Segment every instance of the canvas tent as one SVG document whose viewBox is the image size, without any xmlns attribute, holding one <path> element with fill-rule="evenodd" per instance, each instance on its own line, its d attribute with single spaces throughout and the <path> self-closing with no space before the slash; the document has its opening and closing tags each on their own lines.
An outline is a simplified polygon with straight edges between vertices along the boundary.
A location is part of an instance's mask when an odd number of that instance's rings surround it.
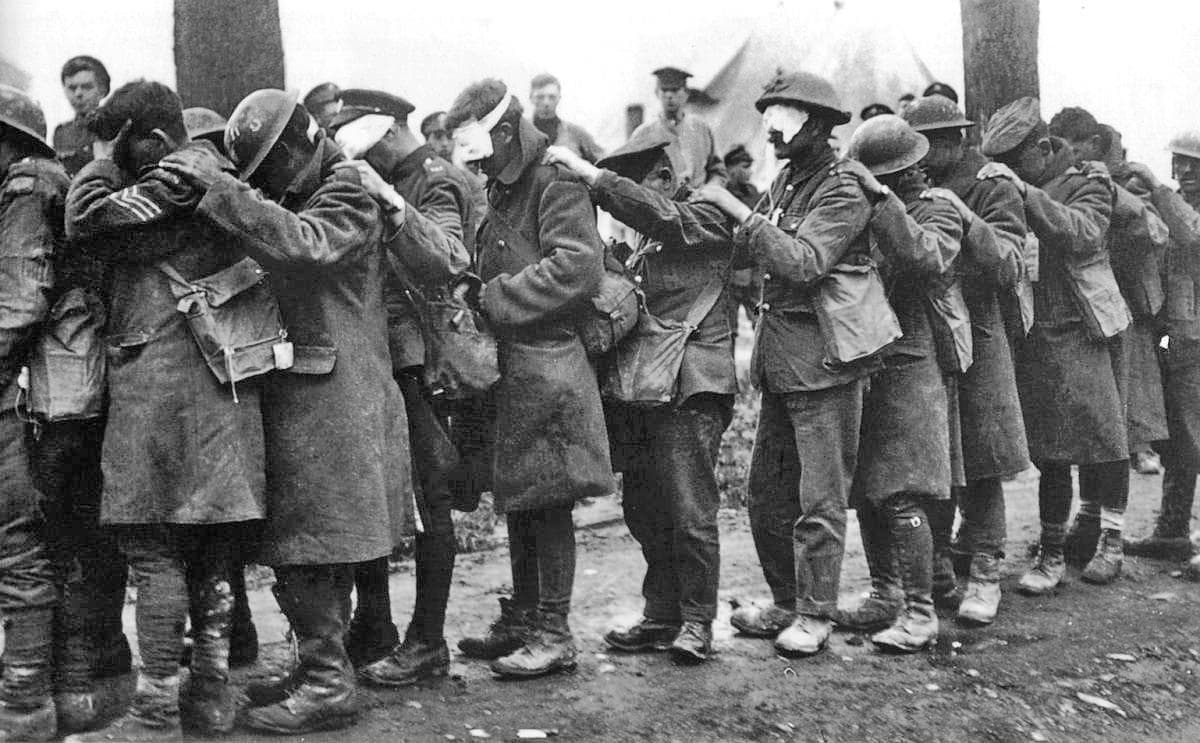
<svg viewBox="0 0 1200 743">
<path fill-rule="evenodd" d="M 761 183 L 770 180 L 776 165 L 753 103 L 778 69 L 811 71 L 828 79 L 839 93 L 844 107 L 855 115 L 852 121 L 834 131 L 838 140 L 844 142 L 859 122 L 857 112 L 870 103 L 881 102 L 893 107 L 903 92 L 921 93 L 931 80 L 941 79 L 925 64 L 900 30 L 882 23 L 864 9 L 823 6 L 782 9 L 740 28 L 716 26 L 684 36 L 665 37 L 643 45 L 640 53 L 622 60 L 618 69 L 611 69 L 613 89 L 627 91 L 628 99 L 607 111 L 597 124 L 597 138 L 608 147 L 625 139 L 625 106 L 643 105 L 648 117 L 658 113 L 650 70 L 668 64 L 684 68 L 695 74 L 690 84 L 712 102 L 692 105 L 691 109 L 707 120 L 713 129 L 720 154 L 737 144 L 745 144 L 756 159 L 755 179 Z M 960 79 L 945 80 L 961 89 Z"/>
</svg>

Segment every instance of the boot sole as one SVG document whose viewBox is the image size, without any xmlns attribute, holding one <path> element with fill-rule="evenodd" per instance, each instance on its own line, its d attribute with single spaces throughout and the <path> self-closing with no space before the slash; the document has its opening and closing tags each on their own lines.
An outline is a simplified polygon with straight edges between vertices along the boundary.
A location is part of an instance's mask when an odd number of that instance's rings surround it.
<svg viewBox="0 0 1200 743">
<path fill-rule="evenodd" d="M 1095 576 L 1089 576 L 1087 573 L 1081 574 L 1080 579 L 1084 582 L 1093 585 L 1110 585 L 1119 580 L 1122 575 L 1122 571 L 1119 571 L 1110 578 Z"/>
<path fill-rule="evenodd" d="M 465 657 L 477 660 L 481 660 L 492 661 L 508 655 L 524 647 L 523 643 L 504 648 L 494 654 L 484 653 L 477 653 L 469 651 L 460 644 L 458 648 L 461 654 Z"/>
<path fill-rule="evenodd" d="M 359 677 L 369 685 L 385 688 L 401 688 L 418 685 L 424 682 L 440 682 L 448 676 L 449 667 L 437 669 L 424 674 L 399 680 L 391 679 L 386 679 L 365 673 L 360 672 Z"/>
<path fill-rule="evenodd" d="M 705 653 L 699 653 L 689 650 L 672 646 L 668 649 L 671 657 L 672 661 L 679 665 L 689 666 L 698 665 L 709 660 L 712 651 Z"/>
<path fill-rule="evenodd" d="M 533 671 L 523 671 L 507 670 L 503 671 L 492 668 L 492 672 L 501 680 L 509 679 L 514 680 L 534 678 L 551 675 L 559 673 L 574 673 L 577 669 L 577 662 L 571 662 L 554 666 L 548 669 Z"/>
<path fill-rule="evenodd" d="M 789 658 L 807 658 L 815 656 L 826 650 L 828 642 L 811 651 L 805 650 L 798 650 L 781 648 L 777 645 L 774 646 L 775 651 L 782 656 Z"/>
<path fill-rule="evenodd" d="M 243 726 L 249 729 L 272 734 L 285 735 L 301 735 L 314 732 L 342 729 L 354 725 L 358 719 L 358 713 L 325 717 L 311 725 L 300 728 L 292 728 L 272 725 L 248 718 L 242 722 Z"/>
<path fill-rule="evenodd" d="M 981 627 L 993 624 L 995 617 L 986 619 L 968 616 L 960 614 L 956 616 L 956 621 L 960 624 L 973 627 Z"/>
<path fill-rule="evenodd" d="M 876 649 L 883 653 L 891 655 L 899 655 L 916 654 L 931 649 L 936 641 L 931 640 L 919 646 L 900 646 L 872 641 L 872 643 Z"/>
<path fill-rule="evenodd" d="M 659 642 L 643 643 L 635 645 L 626 645 L 618 644 L 605 636 L 604 641 L 611 649 L 626 653 L 639 653 L 662 652 L 670 650 L 672 647 L 673 637 L 671 641 Z"/>
<path fill-rule="evenodd" d="M 749 637 L 765 639 L 772 639 L 776 637 L 791 624 L 775 628 L 768 628 L 756 627 L 731 620 L 729 624 L 739 633 Z"/>
</svg>

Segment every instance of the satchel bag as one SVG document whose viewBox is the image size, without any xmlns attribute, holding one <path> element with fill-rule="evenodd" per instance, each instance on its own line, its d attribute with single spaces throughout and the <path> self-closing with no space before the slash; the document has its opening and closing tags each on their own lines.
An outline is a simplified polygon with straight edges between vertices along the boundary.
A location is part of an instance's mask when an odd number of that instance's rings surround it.
<svg viewBox="0 0 1200 743">
<path fill-rule="evenodd" d="M 817 300 L 814 304 L 818 321 L 825 344 L 827 361 L 834 364 L 845 364 L 869 357 L 900 337 L 902 333 L 898 320 L 886 297 L 886 292 L 875 262 L 864 256 L 858 263 L 838 263 L 819 284 Z"/>
<path fill-rule="evenodd" d="M 928 292 L 926 296 L 936 355 L 941 369 L 944 373 L 957 374 L 966 372 L 973 363 L 973 339 L 970 316 L 960 284 L 957 280 Z"/>
<path fill-rule="evenodd" d="M 51 310 L 40 335 L 34 343 L 28 360 L 26 380 L 28 396 L 25 405 L 28 414 L 40 423 L 98 418 L 103 414 L 105 405 L 106 357 L 102 332 L 105 322 L 105 312 L 101 300 L 81 288 L 73 288 L 61 296 Z"/>
<path fill-rule="evenodd" d="M 236 382 L 278 369 L 291 368 L 293 361 L 293 349 L 282 323 L 277 301 L 265 281 L 266 271 L 252 258 L 245 258 L 215 274 L 192 280 L 186 279 L 165 260 L 157 266 L 168 278 L 173 295 L 178 299 L 177 310 L 184 314 L 191 333 L 210 370 L 220 383 L 230 385 L 234 401 L 238 402 Z"/>
<path fill-rule="evenodd" d="M 717 275 L 709 280 L 695 300 L 682 322 L 658 318 L 642 308 L 635 330 L 618 345 L 612 361 L 607 367 L 601 387 L 602 395 L 613 400 L 637 406 L 651 407 L 669 404 L 677 395 L 678 379 L 688 340 L 715 305 L 724 289 L 725 277 Z"/>
<path fill-rule="evenodd" d="M 1064 262 L 1069 276 L 1068 282 L 1089 337 L 1097 341 L 1103 341 L 1116 335 L 1128 327 L 1132 319 L 1130 312 L 1121 294 L 1110 265 L 1107 252 L 1081 259 L 1069 258 Z"/>
<path fill-rule="evenodd" d="M 641 300 L 637 282 L 630 274 L 625 264 L 616 259 L 610 246 L 606 246 L 604 258 L 605 268 L 598 290 L 591 298 L 582 318 L 575 326 L 589 358 L 595 358 L 602 356 L 618 345 L 639 323 Z"/>
</svg>

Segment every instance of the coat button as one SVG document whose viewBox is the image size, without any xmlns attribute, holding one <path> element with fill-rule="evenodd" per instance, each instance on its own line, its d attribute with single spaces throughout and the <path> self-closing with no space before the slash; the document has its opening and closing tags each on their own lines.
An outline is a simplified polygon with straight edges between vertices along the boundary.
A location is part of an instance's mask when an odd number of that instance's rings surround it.
<svg viewBox="0 0 1200 743">
<path fill-rule="evenodd" d="M 764 302 L 760 304 L 760 311 L 765 313 L 770 311 L 771 306 L 768 302 Z"/>
<path fill-rule="evenodd" d="M 655 247 L 655 252 L 659 254 L 662 250 L 663 246 L 660 244 Z"/>
<path fill-rule="evenodd" d="M 506 248 L 507 244 L 505 240 L 501 239 L 497 241 L 500 248 Z"/>
<path fill-rule="evenodd" d="M 764 273 L 762 276 L 763 281 L 770 281 L 772 277 L 770 273 Z"/>
</svg>

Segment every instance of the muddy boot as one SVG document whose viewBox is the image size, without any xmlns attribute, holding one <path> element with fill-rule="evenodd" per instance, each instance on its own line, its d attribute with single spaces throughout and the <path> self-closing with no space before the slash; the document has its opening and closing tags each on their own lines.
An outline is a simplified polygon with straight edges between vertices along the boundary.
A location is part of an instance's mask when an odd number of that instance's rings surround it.
<svg viewBox="0 0 1200 743">
<path fill-rule="evenodd" d="M 480 637 L 466 637 L 458 643 L 459 650 L 468 657 L 477 659 L 492 660 L 508 655 L 524 645 L 535 614 L 535 609 L 519 607 L 510 598 L 500 598 L 500 617 L 491 624 L 486 634 Z"/>
<path fill-rule="evenodd" d="M 234 726 L 236 708 L 232 691 L 228 686 L 230 649 L 229 630 L 234 598 L 231 585 L 222 574 L 209 576 L 199 581 L 189 581 L 190 599 L 194 624 L 194 639 L 190 677 L 180 696 L 180 723 L 191 732 L 208 737 L 229 733 Z"/>
<path fill-rule="evenodd" d="M 1082 509 L 1077 513 L 1066 536 L 1064 546 L 1064 558 L 1069 566 L 1076 568 L 1083 568 L 1095 555 L 1101 530 L 1099 513 L 1088 513 Z"/>
<path fill-rule="evenodd" d="M 321 730 L 341 729 L 355 723 L 358 713 L 355 674 L 343 643 L 346 610 L 353 581 L 353 573 L 339 566 L 289 566 L 277 570 L 276 595 L 298 641 L 299 659 L 295 683 L 284 700 L 250 709 L 244 712 L 243 724 L 250 729 L 279 734 L 301 735 Z"/>
<path fill-rule="evenodd" d="M 246 707 L 251 708 L 264 706 L 281 702 L 287 698 L 292 691 L 301 684 L 301 675 L 298 668 L 281 679 L 274 681 L 260 681 L 248 683 L 241 692 L 246 700 Z"/>
<path fill-rule="evenodd" d="M 938 632 L 938 621 L 933 599 L 933 541 L 930 527 L 920 508 L 914 505 L 894 509 L 891 518 L 891 538 L 894 560 L 904 592 L 904 609 L 890 627 L 872 636 L 871 641 L 878 648 L 886 652 L 913 653 L 931 646 L 936 640 Z M 945 561 L 947 567 L 952 569 L 947 552 Z"/>
<path fill-rule="evenodd" d="M 991 624 L 995 619 L 1001 597 L 1000 580 L 1000 560 L 992 555 L 981 553 L 975 555 L 971 565 L 971 571 L 963 600 L 959 607 L 957 616 L 959 621 L 967 624 L 980 625 Z"/>
<path fill-rule="evenodd" d="M 733 609 L 730 619 L 730 625 L 740 633 L 751 637 L 766 638 L 773 638 L 788 627 L 797 618 L 794 610 L 773 604 L 767 605 L 752 604 L 740 605 Z"/>
<path fill-rule="evenodd" d="M 898 617 L 903 605 L 903 591 L 898 580 L 891 552 L 891 541 L 886 518 L 875 507 L 864 505 L 856 510 L 872 585 L 871 591 L 856 608 L 847 611 L 835 610 L 832 618 L 839 626 L 853 631 L 868 632 L 877 631 L 890 625 Z"/>
<path fill-rule="evenodd" d="M 55 710 L 50 696 L 51 684 L 53 609 L 49 608 L 14 609 L 4 618 L 4 639 L 3 670 L 0 679 L 0 741 L 48 741 L 58 736 Z"/>
<path fill-rule="evenodd" d="M 1094 556 L 1083 571 L 1081 575 L 1082 580 L 1094 584 L 1105 585 L 1111 583 L 1119 577 L 1122 571 L 1123 557 L 1123 548 L 1120 530 L 1113 529 L 1105 529 L 1100 537 L 1099 543 Z"/>
<path fill-rule="evenodd" d="M 359 673 L 363 681 L 370 685 L 393 688 L 414 685 L 422 682 L 438 680 L 447 676 L 450 664 L 449 652 L 445 640 L 435 643 L 428 643 L 410 635 L 386 657 L 361 669 Z"/>
<path fill-rule="evenodd" d="M 1023 594 L 1033 596 L 1044 595 L 1054 590 L 1062 581 L 1065 575 L 1066 567 L 1063 551 L 1065 532 L 1064 525 L 1042 522 L 1042 532 L 1040 545 L 1033 567 L 1019 580 L 1018 591 Z"/>
<path fill-rule="evenodd" d="M 400 636 L 391 616 L 388 561 L 386 556 L 354 565 L 355 595 L 354 613 L 345 638 L 345 648 L 354 667 L 360 668 L 386 657 L 400 642 Z"/>
<path fill-rule="evenodd" d="M 521 648 L 492 662 L 490 668 L 497 675 L 514 678 L 530 678 L 561 671 L 573 671 L 576 666 L 576 650 L 566 615 L 538 610 L 536 626 L 529 639 Z"/>
<path fill-rule="evenodd" d="M 1124 554 L 1157 559 L 1185 561 L 1192 557 L 1194 549 L 1188 535 L 1197 477 L 1194 471 L 1172 466 L 1166 469 L 1163 480 L 1161 509 L 1150 537 L 1138 540 L 1124 542 Z"/>
<path fill-rule="evenodd" d="M 639 622 L 625 629 L 614 628 L 605 634 L 604 639 L 607 644 L 614 649 L 626 652 L 668 651 L 680 632 L 681 622 L 663 622 L 643 617 Z"/>
<path fill-rule="evenodd" d="M 673 659 L 676 663 L 688 665 L 700 663 L 708 660 L 712 652 L 712 635 L 711 622 L 702 622 L 688 621 L 683 623 L 678 634 L 670 646 L 669 650 Z"/>
<path fill-rule="evenodd" d="M 787 657 L 807 657 L 817 654 L 825 648 L 832 632 L 833 624 L 832 620 L 806 615 L 797 615 L 794 621 L 777 636 L 774 645 L 776 651 Z"/>
<path fill-rule="evenodd" d="M 60 734 L 68 734 L 96 729 L 112 721 L 125 711 L 132 699 L 132 676 L 97 681 L 92 692 L 62 692 L 54 695 L 59 730 Z"/>
<path fill-rule="evenodd" d="M 157 679 L 139 673 L 132 704 L 128 712 L 103 728 L 94 731 L 74 734 L 66 737 L 63 743 L 111 743 L 116 740 L 125 743 L 157 743 L 183 740 L 179 717 L 179 690 L 180 679 L 178 675 Z"/>
<path fill-rule="evenodd" d="M 258 660 L 259 646 L 257 630 L 253 622 L 246 591 L 244 566 L 238 564 L 233 567 L 230 576 L 230 586 L 233 597 L 233 605 L 230 618 L 229 641 L 229 665 L 236 668 L 252 665 Z"/>
<path fill-rule="evenodd" d="M 356 616 L 351 623 L 345 639 L 345 648 L 354 668 L 361 668 L 384 658 L 400 643 L 399 633 L 394 623 L 389 618 L 385 621 L 376 622 Z"/>
</svg>

